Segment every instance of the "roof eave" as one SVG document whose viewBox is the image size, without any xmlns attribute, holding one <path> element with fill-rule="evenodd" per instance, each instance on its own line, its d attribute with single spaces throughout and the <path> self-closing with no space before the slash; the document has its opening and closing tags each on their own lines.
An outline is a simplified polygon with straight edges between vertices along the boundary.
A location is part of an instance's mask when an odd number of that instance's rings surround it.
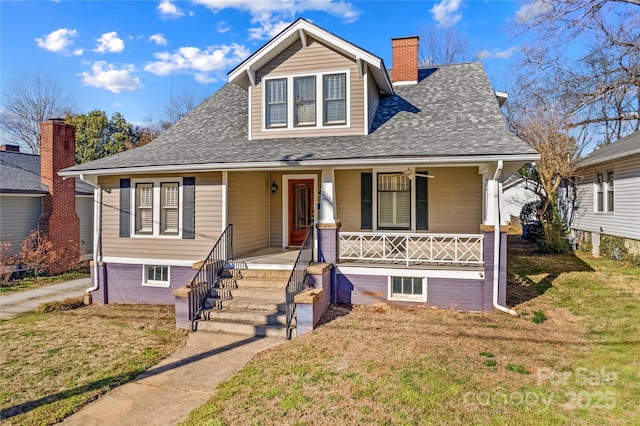
<svg viewBox="0 0 640 426">
<path fill-rule="evenodd" d="M 631 156 L 640 154 L 640 146 L 638 148 L 612 155 L 601 158 L 591 159 L 588 157 L 583 158 L 585 159 L 578 160 L 577 165 L 581 167 L 584 167 L 596 165 L 616 160 L 624 158 Z"/>
<path fill-rule="evenodd" d="M 108 168 L 88 170 L 79 170 L 67 169 L 59 172 L 59 176 L 102 175 L 118 175 L 160 173 L 173 173 L 240 170 L 283 169 L 294 167 L 304 168 L 319 167 L 351 168 L 392 165 L 421 164 L 442 165 L 454 165 L 488 163 L 495 162 L 501 160 L 509 162 L 528 162 L 540 160 L 539 154 L 519 154 L 507 155 L 494 154 L 490 155 L 448 156 L 416 157 L 391 157 L 347 159 L 312 160 L 290 161 L 248 162 L 236 163 L 212 163 L 173 165 Z"/>
</svg>

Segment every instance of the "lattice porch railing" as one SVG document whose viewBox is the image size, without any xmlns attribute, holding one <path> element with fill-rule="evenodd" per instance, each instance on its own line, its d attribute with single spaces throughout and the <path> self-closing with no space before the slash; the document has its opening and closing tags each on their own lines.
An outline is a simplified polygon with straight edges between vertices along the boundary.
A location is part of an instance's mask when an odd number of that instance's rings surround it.
<svg viewBox="0 0 640 426">
<path fill-rule="evenodd" d="M 339 260 L 403 263 L 407 265 L 424 263 L 429 264 L 458 265 L 483 265 L 483 236 L 472 234 L 441 234 L 358 232 L 339 232 Z"/>
</svg>

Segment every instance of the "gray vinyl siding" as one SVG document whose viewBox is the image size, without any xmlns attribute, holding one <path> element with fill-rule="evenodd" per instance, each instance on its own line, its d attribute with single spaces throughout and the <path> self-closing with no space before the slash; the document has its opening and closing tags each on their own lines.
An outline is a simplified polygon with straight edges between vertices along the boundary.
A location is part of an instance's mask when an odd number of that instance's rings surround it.
<svg viewBox="0 0 640 426">
<path fill-rule="evenodd" d="M 364 90 L 364 79 L 359 76 L 357 66 L 355 62 L 316 40 L 309 38 L 307 48 L 303 48 L 300 41 L 295 42 L 276 57 L 269 63 L 256 72 L 256 85 L 252 87 L 250 104 L 251 112 L 251 139 L 347 135 L 360 135 L 364 134 L 365 119 L 364 114 L 365 95 Z M 320 72 L 342 71 L 349 70 L 350 76 L 349 84 L 350 88 L 350 124 L 348 128 L 341 127 L 305 128 L 261 131 L 264 117 L 262 93 L 263 89 L 262 79 L 266 76 L 271 77 Z"/>
<path fill-rule="evenodd" d="M 13 252 L 19 252 L 22 243 L 32 230 L 37 229 L 37 225 L 41 210 L 41 197 L 33 196 L 0 196 L 0 238 L 2 242 L 10 242 Z"/>
<path fill-rule="evenodd" d="M 604 234 L 640 240 L 640 154 L 632 157 L 592 166 L 584 170 L 576 188 L 576 200 L 574 216 L 571 223 L 571 229 L 593 232 L 599 232 Z M 602 172 L 606 176 L 607 171 L 614 171 L 614 212 L 608 213 L 595 212 L 595 201 L 594 203 L 596 174 Z"/>
<path fill-rule="evenodd" d="M 367 77 L 368 113 L 368 129 L 371 129 L 372 124 L 374 120 L 376 112 L 379 102 L 379 90 L 377 85 L 371 73 L 367 73 Z"/>
<path fill-rule="evenodd" d="M 94 231 L 93 227 L 94 217 L 94 202 L 93 197 L 81 196 L 76 196 L 76 212 L 79 218 L 80 234 L 80 242 L 79 247 L 81 255 L 88 255 L 93 253 L 93 239 Z"/>
</svg>

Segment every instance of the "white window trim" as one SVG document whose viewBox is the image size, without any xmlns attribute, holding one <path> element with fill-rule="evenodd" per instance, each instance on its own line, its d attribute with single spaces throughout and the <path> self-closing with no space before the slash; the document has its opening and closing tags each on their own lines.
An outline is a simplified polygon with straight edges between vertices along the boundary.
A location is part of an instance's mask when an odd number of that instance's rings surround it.
<svg viewBox="0 0 640 426">
<path fill-rule="evenodd" d="M 611 169 L 607 169 L 594 172 L 593 200 L 593 208 L 594 214 L 599 215 L 615 215 L 615 170 Z M 609 192 L 608 173 L 614 173 L 613 187 L 614 195 L 614 209 L 610 211 L 608 207 L 609 201 Z M 598 175 L 603 175 L 603 209 L 598 211 Z"/>
<path fill-rule="evenodd" d="M 409 169 L 414 176 L 417 167 L 413 166 L 411 167 L 392 167 L 376 168 L 372 170 L 372 186 L 373 191 L 372 208 L 373 212 L 372 223 L 372 231 L 378 231 L 389 232 L 395 230 L 392 228 L 379 228 L 378 219 L 378 174 L 391 173 L 403 173 L 404 170 Z M 397 229 L 398 232 L 407 231 L 417 232 L 417 224 L 415 211 L 416 201 L 416 190 L 415 179 L 411 179 L 410 190 L 410 229 Z"/>
<path fill-rule="evenodd" d="M 393 301 L 420 302 L 427 302 L 427 277 L 414 277 L 403 275 L 388 275 L 388 300 Z M 393 277 L 410 278 L 422 278 L 422 295 L 398 295 L 394 296 L 393 289 Z"/>
<path fill-rule="evenodd" d="M 264 76 L 261 81 L 262 91 L 262 109 L 261 128 L 262 132 L 301 131 L 312 129 L 335 129 L 350 128 L 350 103 L 351 99 L 350 84 L 350 68 L 312 73 L 307 72 L 282 75 L 276 75 Z M 324 109 L 323 76 L 332 74 L 345 74 L 346 92 L 346 120 L 345 124 L 324 124 Z M 293 79 L 300 77 L 310 77 L 314 76 L 316 80 L 316 125 L 295 126 L 294 121 L 294 114 L 295 104 Z M 287 126 L 275 127 L 267 127 L 266 112 L 266 96 L 267 80 L 287 79 Z"/>
<path fill-rule="evenodd" d="M 170 273 L 171 268 L 170 265 L 154 264 L 142 264 L 142 286 L 154 287 L 169 288 L 171 281 Z M 147 266 L 160 267 L 167 267 L 167 281 L 163 281 L 147 280 Z"/>
<path fill-rule="evenodd" d="M 182 239 L 183 205 L 183 177 L 174 177 L 172 178 L 153 178 L 149 179 L 141 178 L 131 179 L 131 189 L 130 199 L 131 213 L 130 218 L 131 222 L 130 227 L 131 231 L 130 238 L 151 238 L 174 239 Z M 161 183 L 178 183 L 179 193 L 179 204 L 178 209 L 179 213 L 178 226 L 178 234 L 161 234 L 160 229 L 161 205 Z M 140 234 L 136 233 L 136 226 L 135 221 L 137 204 L 136 203 L 136 184 L 149 183 L 153 184 L 153 232 L 150 234 Z"/>
</svg>

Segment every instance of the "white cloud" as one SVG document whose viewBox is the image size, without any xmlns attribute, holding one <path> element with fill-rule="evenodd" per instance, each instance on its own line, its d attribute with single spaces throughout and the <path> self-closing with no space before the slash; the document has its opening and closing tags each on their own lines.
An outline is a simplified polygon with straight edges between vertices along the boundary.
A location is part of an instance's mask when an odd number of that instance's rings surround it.
<svg viewBox="0 0 640 426">
<path fill-rule="evenodd" d="M 297 0 L 194 0 L 195 3 L 203 5 L 216 12 L 225 9 L 235 9 L 250 13 L 252 17 L 252 23 L 259 26 L 248 29 L 250 39 L 259 39 L 270 38 L 281 30 L 297 15 L 301 15 L 305 12 L 313 11 L 324 12 L 342 19 L 346 22 L 355 22 L 359 17 L 361 12 L 354 7 L 353 3 L 342 0 L 317 0 L 313 1 Z"/>
<path fill-rule="evenodd" d="M 204 50 L 196 47 L 182 47 L 173 53 L 165 52 L 155 53 L 157 61 L 148 63 L 144 68 L 145 71 L 158 75 L 168 75 L 172 72 L 182 72 L 194 75 L 195 80 L 203 84 L 217 80 L 215 74 L 224 71 L 245 59 L 250 53 L 246 47 L 234 43 L 230 45 L 211 46 Z"/>
<path fill-rule="evenodd" d="M 168 18 L 178 18 L 184 16 L 184 12 L 183 12 L 172 3 L 168 0 L 162 0 L 158 7 L 158 9 L 163 17 Z"/>
<path fill-rule="evenodd" d="M 476 58 L 479 60 L 492 59 L 508 59 L 512 57 L 516 53 L 520 50 L 520 46 L 513 46 L 507 49 L 503 50 L 494 49 L 490 51 L 485 49 L 476 53 Z"/>
<path fill-rule="evenodd" d="M 217 32 L 219 33 L 223 33 L 227 32 L 231 30 L 231 26 L 227 23 L 225 21 L 221 21 L 217 23 Z"/>
<path fill-rule="evenodd" d="M 74 29 L 61 28 L 61 29 L 56 30 L 41 38 L 34 39 L 39 47 L 54 52 L 64 52 L 68 46 L 70 46 L 73 42 L 73 38 L 77 36 L 78 32 Z"/>
<path fill-rule="evenodd" d="M 461 6 L 461 0 L 441 0 L 441 2 L 433 6 L 430 10 L 434 18 L 440 26 L 445 27 L 449 27 L 454 25 L 462 18 L 462 14 L 458 12 Z"/>
<path fill-rule="evenodd" d="M 78 49 L 73 50 L 72 54 L 75 56 L 81 56 L 83 53 L 84 51 L 85 50 L 80 48 Z"/>
<path fill-rule="evenodd" d="M 86 86 L 90 86 L 98 88 L 102 88 L 115 93 L 119 93 L 125 91 L 136 91 L 143 88 L 139 78 L 133 75 L 135 71 L 135 66 L 128 64 L 124 64 L 119 70 L 115 66 L 102 61 L 97 61 L 93 63 L 90 73 L 86 71 L 78 75 L 82 77 L 82 84 Z"/>
<path fill-rule="evenodd" d="M 93 50 L 96 52 L 101 53 L 111 52 L 109 53 L 119 53 L 123 51 L 125 47 L 124 41 L 118 37 L 116 32 L 104 33 L 98 40 L 97 48 Z"/>
<path fill-rule="evenodd" d="M 115 107 L 119 107 L 123 106 L 123 103 L 119 102 L 117 102 L 112 105 Z"/>
<path fill-rule="evenodd" d="M 515 17 L 516 22 L 526 22 L 532 19 L 544 14 L 548 12 L 553 8 L 553 4 L 548 0 L 535 0 L 531 2 L 526 4 L 525 4 L 516 12 Z"/>
<path fill-rule="evenodd" d="M 158 34 L 151 35 L 148 40 L 149 41 L 153 41 L 157 45 L 167 46 L 167 41 L 163 34 L 161 33 L 156 33 Z"/>
<path fill-rule="evenodd" d="M 252 24 L 259 24 L 259 27 L 248 28 L 249 34 L 249 39 L 254 40 L 271 39 L 279 33 L 289 25 L 290 25 L 290 22 L 283 21 L 271 22 L 268 20 L 264 21 L 259 19 L 252 19 Z"/>
</svg>

